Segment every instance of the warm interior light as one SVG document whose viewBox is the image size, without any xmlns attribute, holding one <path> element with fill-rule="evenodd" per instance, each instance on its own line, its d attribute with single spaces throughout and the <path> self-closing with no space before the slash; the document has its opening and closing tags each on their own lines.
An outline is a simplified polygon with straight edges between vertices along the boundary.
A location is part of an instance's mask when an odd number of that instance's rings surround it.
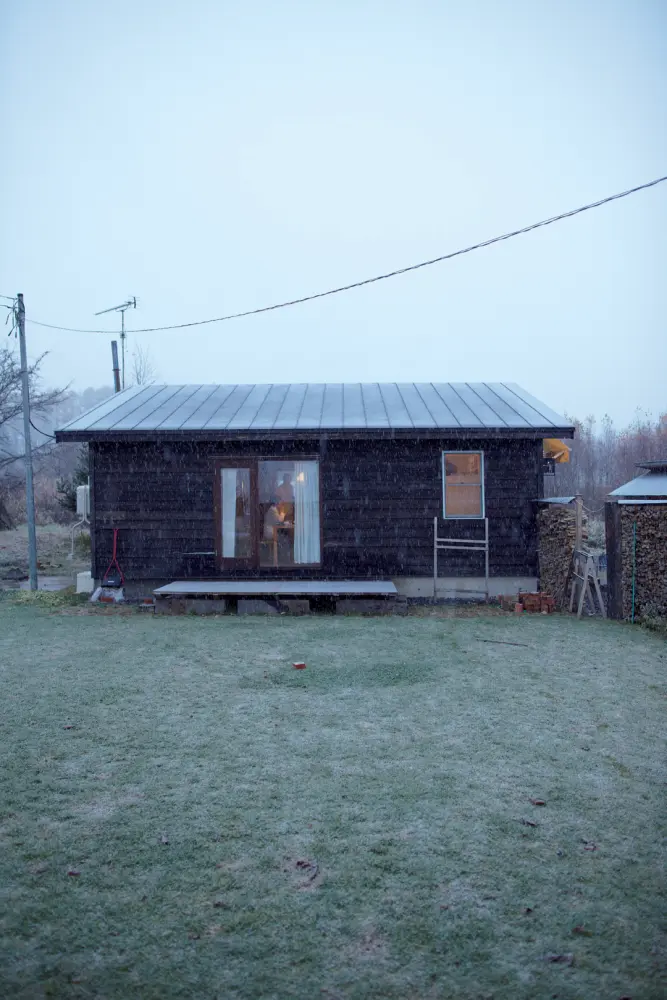
<svg viewBox="0 0 667 1000">
<path fill-rule="evenodd" d="M 563 442 L 557 439 L 545 439 L 543 442 L 543 456 L 554 460 L 557 464 L 569 462 L 570 448 Z"/>
</svg>

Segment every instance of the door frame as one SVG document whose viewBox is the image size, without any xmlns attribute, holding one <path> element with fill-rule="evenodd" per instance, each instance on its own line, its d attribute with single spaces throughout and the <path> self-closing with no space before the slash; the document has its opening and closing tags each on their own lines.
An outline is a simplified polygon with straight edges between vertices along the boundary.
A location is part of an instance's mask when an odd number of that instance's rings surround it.
<svg viewBox="0 0 667 1000">
<path fill-rule="evenodd" d="M 245 459 L 225 459 L 216 459 L 215 466 L 214 500 L 216 563 L 221 570 L 234 568 L 251 569 L 257 564 L 258 556 L 257 507 L 254 500 L 257 494 L 257 465 L 253 460 Z M 250 517 L 251 551 L 250 557 L 237 558 L 223 557 L 222 530 L 222 499 L 221 472 L 223 468 L 244 469 L 249 469 L 250 491 Z"/>
<path fill-rule="evenodd" d="M 323 508 L 322 457 L 318 454 L 305 455 L 301 454 L 274 455 L 261 455 L 215 458 L 214 489 L 215 544 L 216 552 L 216 565 L 220 572 L 243 569 L 258 571 L 263 575 L 275 577 L 285 573 L 301 573 L 305 571 L 321 569 L 323 564 Z M 320 558 L 318 563 L 297 564 L 290 566 L 260 566 L 259 555 L 260 537 L 258 487 L 260 462 L 318 462 Z M 252 545 L 250 558 L 222 558 L 222 497 L 220 470 L 224 468 L 250 469 L 251 527 Z"/>
</svg>

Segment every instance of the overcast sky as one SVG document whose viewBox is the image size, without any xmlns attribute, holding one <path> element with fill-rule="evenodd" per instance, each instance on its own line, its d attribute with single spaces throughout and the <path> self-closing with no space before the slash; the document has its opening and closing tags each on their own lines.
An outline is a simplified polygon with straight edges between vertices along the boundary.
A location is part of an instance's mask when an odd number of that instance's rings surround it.
<svg viewBox="0 0 667 1000">
<path fill-rule="evenodd" d="M 153 326 L 216 316 L 316 292 L 457 249 L 667 173 L 667 5 L 661 0 L 545 2 L 538 0 L 302 0 L 114 0 L 5 0 L 0 6 L 2 120 L 0 294 L 25 293 L 28 317 L 66 326 L 111 329 L 116 318 L 92 314 L 136 294 L 140 307 L 128 317 L 128 327 Z M 430 381 L 515 380 L 554 408 L 572 415 L 609 412 L 617 422 L 630 421 L 637 405 L 657 413 L 667 411 L 667 188 L 666 184 L 568 221 L 390 281 L 270 314 L 191 330 L 130 336 L 150 349 L 162 382 Z M 47 380 L 81 387 L 111 383 L 109 336 L 62 333 L 28 325 L 29 353 L 50 352 L 44 369 Z"/>
</svg>

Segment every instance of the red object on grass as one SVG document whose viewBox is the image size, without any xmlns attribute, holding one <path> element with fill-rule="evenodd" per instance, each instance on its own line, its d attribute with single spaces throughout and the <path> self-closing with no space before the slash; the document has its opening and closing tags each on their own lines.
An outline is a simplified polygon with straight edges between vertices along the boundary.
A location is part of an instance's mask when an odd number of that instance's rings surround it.
<svg viewBox="0 0 667 1000">
<path fill-rule="evenodd" d="M 301 670 L 306 668 L 306 663 L 301 661 L 297 662 L 296 661 L 293 665 L 294 669 Z"/>
</svg>

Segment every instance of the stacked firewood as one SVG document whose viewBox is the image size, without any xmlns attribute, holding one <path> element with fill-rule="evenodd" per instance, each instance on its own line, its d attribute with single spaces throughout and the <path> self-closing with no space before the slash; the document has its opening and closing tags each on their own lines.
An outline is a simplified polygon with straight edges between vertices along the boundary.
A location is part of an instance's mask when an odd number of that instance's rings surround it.
<svg viewBox="0 0 667 1000">
<path fill-rule="evenodd" d="M 552 595 L 557 609 L 562 610 L 568 607 L 569 599 L 568 588 L 576 539 L 576 507 L 568 505 L 551 504 L 538 512 L 539 548 L 538 546 L 540 590 Z M 582 543 L 585 544 L 587 534 L 585 520 L 582 526 Z"/>
<path fill-rule="evenodd" d="M 667 615 L 667 504 L 623 506 L 621 513 L 622 535 L 622 549 L 621 554 L 623 605 L 624 618 L 630 617 L 632 609 L 633 545 L 633 524 L 636 524 L 635 557 L 635 614 L 639 616 L 649 613 Z"/>
</svg>

